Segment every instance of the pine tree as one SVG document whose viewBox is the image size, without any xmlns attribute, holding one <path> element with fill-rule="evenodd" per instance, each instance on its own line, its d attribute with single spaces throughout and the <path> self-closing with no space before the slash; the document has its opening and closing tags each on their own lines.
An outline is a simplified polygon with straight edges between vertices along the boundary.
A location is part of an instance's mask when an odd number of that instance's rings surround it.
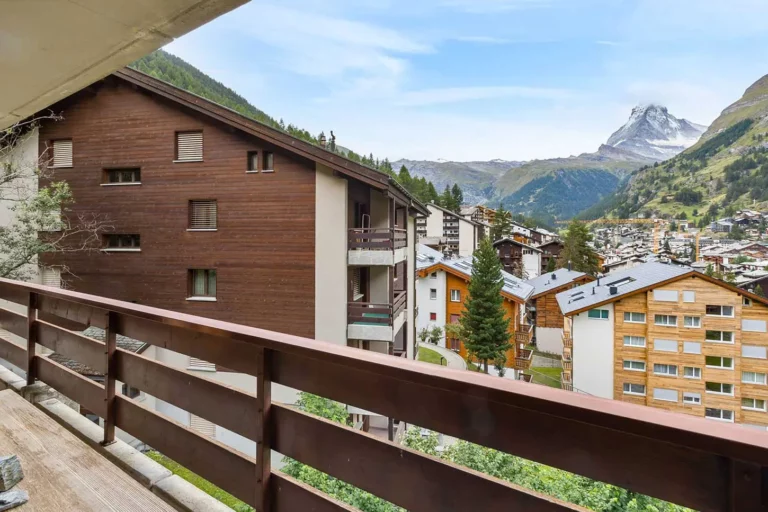
<svg viewBox="0 0 768 512">
<path fill-rule="evenodd" d="M 399 171 L 398 176 L 398 180 L 403 187 L 412 192 L 411 188 L 412 184 L 412 178 L 408 170 L 405 165 L 402 165 Z"/>
<path fill-rule="evenodd" d="M 547 273 L 552 272 L 556 270 L 556 262 L 555 258 L 551 257 L 550 257 L 547 264 L 546 271 Z"/>
<path fill-rule="evenodd" d="M 512 228 L 511 213 L 504 208 L 503 204 L 500 204 L 495 214 L 493 223 L 490 232 L 490 237 L 493 242 L 497 241 L 511 234 Z"/>
<path fill-rule="evenodd" d="M 439 206 L 448 210 L 453 211 L 453 197 L 451 191 L 450 186 L 446 184 L 445 188 L 439 199 Z"/>
<path fill-rule="evenodd" d="M 462 189 L 455 182 L 451 190 L 452 199 L 455 213 L 460 213 L 460 208 L 464 201 Z"/>
<path fill-rule="evenodd" d="M 578 271 L 594 275 L 600 271 L 598 258 L 596 253 L 589 247 L 588 242 L 592 241 L 592 236 L 586 224 L 576 221 L 572 221 L 569 225 L 567 230 L 563 238 L 563 248 L 559 256 L 557 264 L 560 268 L 566 267 L 570 264 L 572 269 Z"/>
<path fill-rule="evenodd" d="M 759 284 L 755 287 L 754 292 L 754 294 L 763 297 L 765 297 L 765 295 L 762 288 L 760 284 Z"/>
<path fill-rule="evenodd" d="M 474 252 L 472 273 L 468 288 L 469 296 L 464 303 L 464 310 L 460 321 L 465 337 L 464 342 L 469 354 L 483 362 L 484 372 L 488 372 L 488 362 L 500 359 L 510 347 L 508 330 L 509 326 L 509 319 L 505 317 L 501 292 L 503 285 L 502 268 L 490 239 L 486 238 L 481 241 L 479 248 Z"/>
<path fill-rule="evenodd" d="M 427 196 L 427 200 L 431 202 L 436 202 L 440 199 L 439 198 L 438 194 L 432 182 L 429 182 L 428 185 Z"/>
</svg>

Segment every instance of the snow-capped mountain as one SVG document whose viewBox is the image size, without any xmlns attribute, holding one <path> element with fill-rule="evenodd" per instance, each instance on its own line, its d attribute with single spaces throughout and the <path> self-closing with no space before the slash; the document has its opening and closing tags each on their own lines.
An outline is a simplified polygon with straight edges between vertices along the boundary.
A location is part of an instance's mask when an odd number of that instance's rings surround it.
<svg viewBox="0 0 768 512">
<path fill-rule="evenodd" d="M 707 127 L 683 119 L 679 119 L 669 113 L 666 107 L 651 104 L 633 108 L 628 122 L 612 135 L 607 141 L 607 145 L 645 157 L 661 161 L 671 158 L 696 143 Z"/>
</svg>

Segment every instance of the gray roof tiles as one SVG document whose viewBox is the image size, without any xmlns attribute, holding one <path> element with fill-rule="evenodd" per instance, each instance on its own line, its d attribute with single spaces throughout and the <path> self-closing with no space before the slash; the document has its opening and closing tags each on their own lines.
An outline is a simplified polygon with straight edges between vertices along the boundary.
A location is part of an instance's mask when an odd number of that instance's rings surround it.
<svg viewBox="0 0 768 512">
<path fill-rule="evenodd" d="M 566 269 L 559 269 L 552 272 L 543 274 L 535 278 L 529 279 L 524 282 L 534 287 L 533 296 L 538 295 L 570 283 L 586 275 L 585 273 Z"/>
</svg>

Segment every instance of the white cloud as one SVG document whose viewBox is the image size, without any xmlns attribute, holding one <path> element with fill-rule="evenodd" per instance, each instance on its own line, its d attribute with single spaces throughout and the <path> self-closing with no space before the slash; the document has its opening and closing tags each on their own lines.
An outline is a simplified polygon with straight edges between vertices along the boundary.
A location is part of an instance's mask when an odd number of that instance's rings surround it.
<svg viewBox="0 0 768 512">
<path fill-rule="evenodd" d="M 538 8 L 544 8 L 549 7 L 553 4 L 555 0 L 442 0 L 442 5 L 471 13 L 479 14 Z"/>
<path fill-rule="evenodd" d="M 704 124 L 710 124 L 727 105 L 735 101 L 737 97 L 729 95 L 712 87 L 711 84 L 704 85 L 682 81 L 637 81 L 629 84 L 626 88 L 626 94 L 629 101 L 632 105 L 653 103 L 667 106 L 672 114 L 678 117 L 684 117 L 693 122 Z"/>
<path fill-rule="evenodd" d="M 562 89 L 515 86 L 476 86 L 468 87 L 436 88 L 405 92 L 395 99 L 395 104 L 401 106 L 421 106 L 481 100 L 509 98 L 515 98 L 561 100 L 572 98 L 574 94 L 570 91 Z"/>
</svg>

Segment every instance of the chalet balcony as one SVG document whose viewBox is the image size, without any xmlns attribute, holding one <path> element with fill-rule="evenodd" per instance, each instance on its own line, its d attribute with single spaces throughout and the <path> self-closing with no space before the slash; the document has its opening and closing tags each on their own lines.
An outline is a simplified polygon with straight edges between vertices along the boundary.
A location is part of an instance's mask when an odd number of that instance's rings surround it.
<svg viewBox="0 0 768 512">
<path fill-rule="evenodd" d="M 348 231 L 348 264 L 354 266 L 372 266 L 377 265 L 392 266 L 405 260 L 407 256 L 407 229 L 393 228 L 353 228 Z"/>
<path fill-rule="evenodd" d="M 568 391 L 573 391 L 572 379 L 572 375 L 570 371 L 566 371 L 564 370 L 561 374 L 561 389 Z"/>
<path fill-rule="evenodd" d="M 260 511 L 355 510 L 271 467 L 271 455 L 288 456 L 408 510 L 428 512 L 532 510 L 550 511 L 583 509 L 419 452 L 316 417 L 271 399 L 273 384 L 305 391 L 424 428 L 704 512 L 751 512 L 764 510 L 768 499 L 768 434 L 739 426 L 632 404 L 583 395 L 472 372 L 464 372 L 376 353 L 155 308 L 26 283 L 0 280 L 0 297 L 22 306 L 27 314 L 0 308 L 0 327 L 26 340 L 24 345 L 0 338 L 0 358 L 26 372 L 28 383 L 40 381 L 103 418 L 107 428 L 96 427 L 108 442 L 118 427 Z M 119 334 L 256 377 L 257 393 L 249 393 L 114 347 L 114 338 Z M 254 458 L 235 450 L 125 396 L 114 393 L 117 380 L 258 443 Z M 86 379 L 36 351 L 39 344 L 106 374 L 103 383 Z M 0 431 L 0 438 L 13 440 L 38 422 L 32 416 L 22 417 Z M 138 504 L 123 506 L 114 492 L 118 482 L 109 481 L 102 508 L 143 510 Z M 79 334 L 87 324 L 107 329 L 106 344 Z M 28 456 L 50 457 L 50 447 Z M 59 511 L 68 509 L 59 497 Z M 88 445 L 99 447 L 97 438 Z"/>
<path fill-rule="evenodd" d="M 563 333 L 562 338 L 564 348 L 572 348 L 573 346 L 573 341 L 572 336 L 568 333 Z"/>
<path fill-rule="evenodd" d="M 521 324 L 519 329 L 514 334 L 515 338 L 515 342 L 518 348 L 524 347 L 530 345 L 532 340 L 533 332 L 533 325 L 527 324 Z"/>
<path fill-rule="evenodd" d="M 562 358 L 562 367 L 564 371 L 572 371 L 572 361 L 571 348 L 564 348 Z"/>
<path fill-rule="evenodd" d="M 358 340 L 394 342 L 396 336 L 405 322 L 405 312 L 407 293 L 404 291 L 395 293 L 393 304 L 358 302 L 349 302 L 348 307 L 348 340 Z"/>
<path fill-rule="evenodd" d="M 529 349 L 517 349 L 517 355 L 515 358 L 515 369 L 520 370 L 528 370 L 531 366 L 533 355 L 533 351 Z"/>
</svg>

